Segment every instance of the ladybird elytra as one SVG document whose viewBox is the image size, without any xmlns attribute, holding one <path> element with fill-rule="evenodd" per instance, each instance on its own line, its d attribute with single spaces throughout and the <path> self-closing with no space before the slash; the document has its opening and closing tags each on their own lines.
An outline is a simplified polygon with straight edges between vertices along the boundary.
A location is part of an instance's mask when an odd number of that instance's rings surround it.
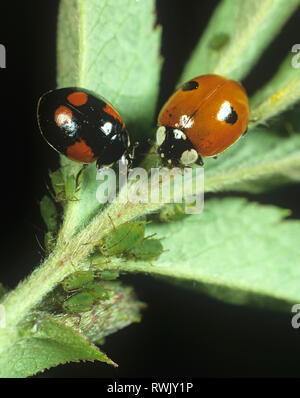
<svg viewBox="0 0 300 398">
<path fill-rule="evenodd" d="M 214 157 L 223 152 L 241 137 L 247 129 L 250 111 L 247 94 L 240 83 L 222 76 L 211 74 L 196 77 L 183 84 L 167 101 L 162 108 L 158 117 L 158 127 L 156 135 L 156 141 L 158 148 L 158 152 L 163 164 L 169 166 L 203 164 L 202 157 Z"/>
<path fill-rule="evenodd" d="M 46 92 L 39 98 L 37 109 L 37 120 L 41 134 L 52 148 L 72 160 L 86 164 L 91 163 L 96 161 L 99 168 L 113 164 L 124 156 L 127 164 L 133 158 L 133 149 L 130 145 L 130 139 L 124 121 L 116 109 L 106 100 L 102 97 L 88 90 L 77 87 L 66 87 Z"/>
</svg>

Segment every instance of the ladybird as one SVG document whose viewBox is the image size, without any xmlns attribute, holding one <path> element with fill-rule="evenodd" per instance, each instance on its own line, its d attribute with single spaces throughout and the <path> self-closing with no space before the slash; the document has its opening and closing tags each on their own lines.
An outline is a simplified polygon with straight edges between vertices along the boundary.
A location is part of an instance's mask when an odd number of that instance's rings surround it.
<svg viewBox="0 0 300 398">
<path fill-rule="evenodd" d="M 233 80 L 215 74 L 207 74 L 195 78 L 182 85 L 167 101 L 160 112 L 158 118 L 158 128 L 156 134 L 157 150 L 163 164 L 169 167 L 180 166 L 189 166 L 193 164 L 203 165 L 202 157 L 214 157 L 223 152 L 246 133 L 250 111 L 247 94 L 241 84 Z"/>
<path fill-rule="evenodd" d="M 101 97 L 96 95 L 89 91 L 78 87 L 67 87 L 50 91 L 41 96 L 38 102 L 37 111 L 37 118 L 40 131 L 45 139 L 56 151 L 74 161 L 86 164 L 96 162 L 98 168 L 112 165 L 121 158 L 128 163 L 132 160 L 132 149 L 130 145 L 130 139 L 123 120 L 120 115 L 111 104 Z"/>
<path fill-rule="evenodd" d="M 158 259 L 163 252 L 164 250 L 162 245 L 159 239 L 155 239 L 146 237 L 139 245 L 134 247 L 130 249 L 127 255 L 128 258 L 132 258 L 136 260 L 147 261 L 153 261 Z"/>
</svg>

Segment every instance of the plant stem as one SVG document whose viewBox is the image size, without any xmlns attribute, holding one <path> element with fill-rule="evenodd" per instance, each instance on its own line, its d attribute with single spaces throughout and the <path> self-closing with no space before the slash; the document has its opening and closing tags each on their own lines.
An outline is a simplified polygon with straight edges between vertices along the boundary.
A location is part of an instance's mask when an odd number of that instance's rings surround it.
<svg viewBox="0 0 300 398">
<path fill-rule="evenodd" d="M 47 258 L 41 266 L 37 269 L 24 281 L 19 284 L 15 290 L 8 294 L 2 303 L 4 305 L 6 313 L 6 329 L 0 329 L 0 352 L 12 344 L 17 337 L 17 325 L 43 298 L 48 293 L 75 269 L 79 270 L 87 266 L 82 261 L 94 250 L 95 242 L 100 240 L 113 229 L 110 217 L 115 220 L 114 223 L 117 226 L 134 218 L 157 210 L 162 204 L 144 203 L 133 204 L 130 202 L 122 202 L 122 191 L 116 201 L 110 205 L 93 219 L 90 224 L 71 239 L 64 235 L 60 234 L 56 247 L 52 254 Z M 64 223 L 69 223 L 72 212 L 71 209 L 66 215 Z M 62 231 L 66 230 L 62 227 Z"/>
</svg>

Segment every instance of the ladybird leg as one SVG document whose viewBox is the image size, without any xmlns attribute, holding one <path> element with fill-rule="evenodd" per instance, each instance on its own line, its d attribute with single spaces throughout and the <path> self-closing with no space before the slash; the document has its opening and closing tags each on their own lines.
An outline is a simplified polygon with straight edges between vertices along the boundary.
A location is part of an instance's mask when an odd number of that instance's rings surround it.
<svg viewBox="0 0 300 398">
<path fill-rule="evenodd" d="M 200 166 L 203 166 L 204 164 L 203 160 L 199 154 L 198 157 L 198 158 L 195 163 Z"/>
<path fill-rule="evenodd" d="M 76 182 L 75 187 L 76 185 L 76 191 L 79 185 L 79 179 L 83 172 L 86 168 L 88 165 L 89 164 L 85 163 L 77 174 L 76 178 Z"/>
<path fill-rule="evenodd" d="M 100 158 L 101 157 L 99 157 L 96 162 L 96 166 L 97 170 L 99 170 L 104 167 L 104 166 L 101 161 Z"/>
<path fill-rule="evenodd" d="M 243 136 L 245 136 L 247 134 L 248 130 L 248 128 L 246 128 L 246 129 L 242 135 Z"/>
<path fill-rule="evenodd" d="M 215 160 L 218 159 L 218 156 L 213 156 L 213 160 L 214 158 Z"/>
<path fill-rule="evenodd" d="M 129 147 L 126 156 L 128 164 L 128 171 L 130 171 L 132 167 L 131 167 L 134 160 L 135 155 L 135 151 L 136 149 L 140 144 L 139 142 L 135 142 L 134 144 Z"/>
</svg>

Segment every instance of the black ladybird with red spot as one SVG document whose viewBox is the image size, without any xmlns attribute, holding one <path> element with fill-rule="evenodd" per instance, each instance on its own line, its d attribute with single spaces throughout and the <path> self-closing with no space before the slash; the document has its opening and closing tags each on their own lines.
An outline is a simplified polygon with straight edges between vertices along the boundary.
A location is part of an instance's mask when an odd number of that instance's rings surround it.
<svg viewBox="0 0 300 398">
<path fill-rule="evenodd" d="M 84 163 L 91 163 L 96 161 L 98 168 L 111 165 L 123 157 L 127 162 L 131 160 L 132 156 L 132 149 L 130 145 L 130 140 L 124 122 L 119 114 L 104 98 L 97 96 L 91 92 L 81 88 L 72 87 L 53 90 L 46 93 L 39 99 L 37 110 L 37 117 L 40 130 L 46 141 L 57 151 L 72 160 Z"/>
</svg>

